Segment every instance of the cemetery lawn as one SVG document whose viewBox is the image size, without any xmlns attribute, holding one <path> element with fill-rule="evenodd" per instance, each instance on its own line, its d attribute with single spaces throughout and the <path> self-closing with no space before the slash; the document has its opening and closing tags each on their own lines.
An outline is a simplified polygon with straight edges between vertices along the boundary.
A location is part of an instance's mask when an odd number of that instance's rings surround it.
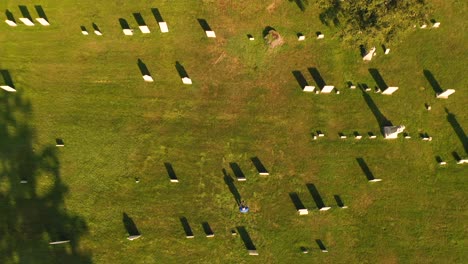
<svg viewBox="0 0 468 264">
<path fill-rule="evenodd" d="M 385 55 L 377 42 L 377 55 L 370 63 L 363 63 L 357 47 L 344 47 L 319 20 L 319 10 L 313 0 L 302 13 L 294 1 L 133 1 L 49 0 L 41 3 L 51 25 L 27 27 L 18 22 L 21 12 L 13 1 L 0 1 L 0 10 L 10 10 L 19 24 L 16 28 L 0 23 L 0 70 L 9 70 L 17 93 L 0 92 L 0 263 L 467 263 L 467 165 L 457 165 L 452 153 L 467 158 L 468 106 L 466 68 L 467 57 L 466 1 L 431 0 L 435 18 L 442 23 L 439 29 L 415 30 L 400 43 L 392 44 L 390 55 Z M 373 88 L 377 84 L 368 71 L 377 68 L 387 85 L 400 87 L 392 96 L 367 93 L 380 112 L 395 125 L 405 125 L 412 139 L 383 140 L 376 117 L 359 89 L 348 89 L 345 82 L 364 83 Z M 300 70 L 311 86 L 315 84 L 307 68 L 316 67 L 327 84 L 334 85 L 341 91 L 340 95 L 304 93 L 291 72 Z M 224 180 L 223 168 L 233 177 L 230 162 L 237 163 L 247 178 L 245 182 L 233 182 L 250 209 L 248 214 L 239 213 L 234 197 Z M 262 42 L 262 31 L 268 26 L 274 27 L 285 40 L 285 45 L 271 50 Z M 260 256 L 249 256 L 241 238 L 230 234 L 235 227 L 245 227 Z M 423 70 L 429 70 L 442 88 L 457 90 L 447 99 L 436 99 L 434 89 L 424 75 Z M 305 184 L 315 184 L 329 211 L 319 212 Z M 131 242 L 123 222 L 124 212 L 130 217 L 143 236 Z M 299 216 L 289 194 L 296 193 L 309 211 L 309 215 Z M 150 8 L 158 8 L 170 32 L 162 35 Z M 176 61 L 185 67 L 194 85 L 183 85 L 175 67 Z M 369 184 L 356 158 L 362 158 L 379 182 Z M 218 38 L 208 40 L 196 18 L 206 19 Z M 145 84 L 137 65 L 138 58 L 144 61 L 154 80 Z M 152 34 L 141 34 L 133 15 L 140 11 Z M 257 156 L 270 172 L 270 176 L 259 176 L 251 160 Z M 196 238 L 186 240 L 180 217 L 186 217 Z M 134 36 L 124 36 L 118 18 L 125 18 L 134 30 Z M 180 183 L 170 183 L 164 162 L 171 163 Z M 215 234 L 215 238 L 205 238 L 202 222 L 208 222 Z M 23 0 L 34 18 L 37 1 Z M 49 246 L 49 242 L 71 238 L 71 244 Z M 314 142 L 311 134 L 320 129 L 327 135 Z M 339 195 L 348 209 L 338 208 L 333 195 Z M 322 240 L 329 252 L 321 253 L 315 239 Z M 419 139 L 419 133 L 428 133 L 433 139 L 430 143 Z M 103 36 L 93 35 L 92 22 L 101 28 Z M 444 168 L 437 164 L 436 155 L 449 163 Z M 55 147 L 55 138 L 63 139 L 65 147 Z M 352 137 L 354 130 L 365 136 L 359 141 Z M 326 39 L 316 40 L 315 31 L 323 32 Z M 91 35 L 82 36 L 80 26 L 85 26 Z M 378 135 L 377 139 L 367 139 L 369 130 Z M 299 32 L 307 36 L 305 41 L 296 41 Z M 338 138 L 339 132 L 349 135 L 345 141 Z M 309 248 L 309 254 L 302 254 L 300 247 Z M 429 112 L 424 108 L 425 102 L 433 107 Z M 246 34 L 252 34 L 256 40 L 249 41 Z M 18 183 L 25 177 L 27 184 Z"/>
</svg>

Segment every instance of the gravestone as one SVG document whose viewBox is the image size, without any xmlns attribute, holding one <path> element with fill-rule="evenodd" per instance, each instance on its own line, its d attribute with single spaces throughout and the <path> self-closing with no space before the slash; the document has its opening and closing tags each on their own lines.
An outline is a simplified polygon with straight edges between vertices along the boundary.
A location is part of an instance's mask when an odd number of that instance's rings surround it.
<svg viewBox="0 0 468 264">
<path fill-rule="evenodd" d="M 248 251 L 249 255 L 255 255 L 255 256 L 259 255 L 257 251 L 255 250 L 251 250 L 253 249 L 249 250 Z"/>
<path fill-rule="evenodd" d="M 325 136 L 324 133 L 320 132 L 322 131 L 317 131 L 318 136 L 320 137 L 324 137 Z"/>
<path fill-rule="evenodd" d="M 10 85 L 0 85 L 0 88 L 6 91 L 11 92 L 16 92 L 16 88 L 15 90 L 14 88 L 9 86 Z"/>
<path fill-rule="evenodd" d="M 133 30 L 131 29 L 123 29 L 124 36 L 125 35 L 129 36 L 133 35 Z"/>
<path fill-rule="evenodd" d="M 397 87 L 389 87 L 385 89 L 385 90 L 381 93 L 385 95 L 390 95 L 392 94 L 400 88 Z"/>
<path fill-rule="evenodd" d="M 139 234 L 137 235 L 132 235 L 127 237 L 127 239 L 131 241 L 137 239 L 141 237 L 141 235 Z"/>
<path fill-rule="evenodd" d="M 427 28 L 427 24 L 424 24 L 419 27 L 422 29 L 423 29 Z"/>
<path fill-rule="evenodd" d="M 331 92 L 334 88 L 334 86 L 329 85 L 325 85 L 320 92 L 320 93 L 324 93 L 327 94 Z"/>
<path fill-rule="evenodd" d="M 303 91 L 306 92 L 313 92 L 315 90 L 315 86 L 311 86 L 307 85 L 308 86 L 304 86 Z"/>
<path fill-rule="evenodd" d="M 248 35 L 250 36 L 248 37 L 250 41 L 256 40 L 255 39 L 252 35 Z"/>
<path fill-rule="evenodd" d="M 399 126 L 385 126 L 384 129 L 384 135 L 385 139 L 396 139 L 398 136 L 398 134 L 403 132 L 405 128 L 405 126 L 401 125 Z"/>
<path fill-rule="evenodd" d="M 304 209 L 306 208 L 302 209 L 298 209 L 299 216 L 300 215 L 308 215 L 308 209 Z"/>
<path fill-rule="evenodd" d="M 190 78 L 188 77 L 183 77 L 182 80 L 183 84 L 187 84 L 188 85 L 192 84 L 192 82 Z"/>
<path fill-rule="evenodd" d="M 42 18 L 36 18 L 36 22 L 37 20 L 41 25 L 45 26 L 49 26 L 50 25 L 48 21 L 46 19 Z"/>
<path fill-rule="evenodd" d="M 99 36 L 102 36 L 102 33 L 98 30 L 94 30 L 94 33 Z"/>
<path fill-rule="evenodd" d="M 371 179 L 373 180 L 369 180 L 369 182 L 379 182 L 383 180 L 381 179 Z"/>
<path fill-rule="evenodd" d="M 385 55 L 388 55 L 390 53 L 390 49 L 388 48 L 386 48 L 385 51 Z"/>
<path fill-rule="evenodd" d="M 440 161 L 439 164 L 441 166 L 443 166 L 447 165 L 447 162 L 443 161 Z"/>
<path fill-rule="evenodd" d="M 330 207 L 322 207 L 318 210 L 321 211 L 327 211 L 332 208 Z"/>
<path fill-rule="evenodd" d="M 6 19 L 8 20 L 5 20 L 5 21 L 9 26 L 16 27 L 17 25 L 14 21 L 10 20 Z"/>
<path fill-rule="evenodd" d="M 21 180 L 20 182 L 21 184 L 25 184 L 29 182 L 26 180 Z"/>
<path fill-rule="evenodd" d="M 25 24 L 27 26 L 34 26 L 34 23 L 28 18 L 19 18 L 19 20 Z"/>
<path fill-rule="evenodd" d="M 441 93 L 437 94 L 438 95 L 435 97 L 443 99 L 448 99 L 448 98 L 451 94 L 455 93 L 455 90 L 453 89 L 447 89 L 447 90 Z"/>
<path fill-rule="evenodd" d="M 89 35 L 88 31 L 84 30 L 81 31 L 83 35 Z"/>
<path fill-rule="evenodd" d="M 355 132 L 355 139 L 359 139 L 358 140 L 362 139 L 362 135 L 361 135 L 357 132 Z"/>
<path fill-rule="evenodd" d="M 139 26 L 140 31 L 144 34 L 149 34 L 150 32 L 150 31 L 148 27 L 149 26 L 144 25 L 140 25 L 142 26 Z"/>
<path fill-rule="evenodd" d="M 168 27 L 166 22 L 158 22 L 159 28 L 160 26 L 160 30 L 162 33 L 166 33 L 169 32 Z"/>
<path fill-rule="evenodd" d="M 457 161 L 457 164 L 463 164 L 468 163 L 468 159 L 464 158 L 466 159 L 461 159 Z"/>
<path fill-rule="evenodd" d="M 376 50 L 376 49 L 374 46 L 363 58 L 364 61 L 371 61 L 373 57 Z"/>
<path fill-rule="evenodd" d="M 64 141 L 61 139 L 56 139 L 56 146 L 59 147 L 64 147 Z"/>
<path fill-rule="evenodd" d="M 304 41 L 305 40 L 305 36 L 301 34 L 298 34 L 298 41 Z"/>
<path fill-rule="evenodd" d="M 143 78 L 145 82 L 153 82 L 153 78 L 149 75 L 143 75 Z"/>
<path fill-rule="evenodd" d="M 317 37 L 317 39 L 324 39 L 324 34 L 318 34 Z"/>
<path fill-rule="evenodd" d="M 345 139 L 348 137 L 346 135 L 342 134 L 340 136 L 341 139 Z"/>
<path fill-rule="evenodd" d="M 439 28 L 440 26 L 440 22 L 435 22 L 432 27 L 433 28 Z"/>
<path fill-rule="evenodd" d="M 54 241 L 49 243 L 50 245 L 54 245 L 68 243 L 71 241 L 69 240 L 63 240 L 59 241 Z"/>
<path fill-rule="evenodd" d="M 177 183 L 179 182 L 177 178 L 170 178 L 170 182 Z"/>
<path fill-rule="evenodd" d="M 205 31 L 205 32 L 208 38 L 216 38 L 215 32 L 210 30 L 209 30 Z"/>
</svg>

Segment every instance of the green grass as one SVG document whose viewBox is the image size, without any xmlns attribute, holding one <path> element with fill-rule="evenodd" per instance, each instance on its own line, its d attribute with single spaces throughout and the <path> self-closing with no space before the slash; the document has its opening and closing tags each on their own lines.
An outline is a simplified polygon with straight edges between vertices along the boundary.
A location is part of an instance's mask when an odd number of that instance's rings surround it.
<svg viewBox="0 0 468 264">
<path fill-rule="evenodd" d="M 371 63 L 363 63 L 358 49 L 344 47 L 318 19 L 318 10 L 312 0 L 304 13 L 290 1 L 129 1 L 63 1 L 51 0 L 41 3 L 51 23 L 50 27 L 11 27 L 0 23 L 0 69 L 8 69 L 19 92 L 12 94 L 0 91 L 0 263 L 434 263 L 467 263 L 466 220 L 466 165 L 456 165 L 451 153 L 468 154 L 447 117 L 444 108 L 448 108 L 464 131 L 468 131 L 467 99 L 465 14 L 468 6 L 462 1 L 431 1 L 435 11 L 434 17 L 443 23 L 438 30 L 415 30 L 386 57 L 378 47 L 378 55 Z M 382 113 L 396 125 L 403 124 L 412 136 L 412 140 L 339 140 L 337 133 L 379 133 L 379 124 L 359 91 L 345 88 L 347 80 L 375 86 L 368 68 L 377 68 L 387 84 L 401 87 L 393 96 L 369 94 Z M 341 95 L 303 94 L 291 72 L 299 69 L 311 84 L 310 67 L 316 67 L 326 82 L 340 88 Z M 234 183 L 251 210 L 246 216 L 238 213 L 235 201 L 223 179 L 223 167 L 231 174 L 229 162 L 237 162 L 247 177 L 247 182 Z M 274 50 L 264 47 L 261 34 L 266 25 L 274 27 L 285 38 L 286 44 Z M 444 89 L 454 88 L 457 92 L 447 100 L 436 99 L 432 88 L 422 72 L 430 70 Z M 260 255 L 249 257 L 241 238 L 231 236 L 230 229 L 244 225 Z M 129 241 L 121 218 L 124 211 L 132 218 L 143 236 L 139 240 Z M 319 213 L 306 187 L 308 183 L 314 183 L 331 211 Z M 359 156 L 364 159 L 380 183 L 369 184 L 356 161 Z M 311 213 L 307 216 L 298 216 L 289 195 L 295 191 Z M 162 35 L 150 11 L 158 7 L 171 32 Z M 259 177 L 249 159 L 257 155 L 271 173 L 268 177 Z M 182 84 L 175 68 L 176 60 L 183 65 L 194 82 L 191 87 Z M 141 12 L 152 33 L 145 36 L 138 31 L 133 12 Z M 138 58 L 146 63 L 155 81 L 144 84 L 137 66 Z M 218 36 L 207 40 L 196 18 L 205 18 Z M 186 239 L 179 219 L 182 215 L 187 218 L 195 234 L 195 239 Z M 104 36 L 81 36 L 80 26 L 85 25 L 90 32 L 94 21 L 101 29 Z M 124 17 L 136 31 L 133 37 L 124 36 L 117 21 Z M 181 183 L 170 183 L 163 162 L 172 164 Z M 71 245 L 48 246 L 60 233 L 73 240 Z M 17 20 L 20 15 L 17 3 L 0 2 L 0 10 L 10 9 Z M 205 238 L 201 224 L 208 221 L 216 235 L 213 239 Z M 320 253 L 314 239 L 321 239 L 329 249 L 328 255 Z M 333 197 L 339 194 L 349 209 L 338 209 Z M 328 137 L 314 142 L 311 135 L 318 128 Z M 417 137 L 420 132 L 429 132 L 434 141 L 424 142 Z M 450 164 L 444 169 L 437 165 L 435 156 L 440 156 Z M 35 17 L 35 1 L 25 0 L 31 14 Z M 55 138 L 64 138 L 65 148 L 55 148 Z M 296 41 L 297 31 L 307 36 L 305 43 Z M 323 31 L 325 40 L 315 40 L 315 31 Z M 28 185 L 19 184 L 20 177 L 28 178 Z M 304 256 L 300 251 L 303 245 L 311 252 Z M 430 113 L 424 109 L 425 102 L 433 105 Z M 248 41 L 246 34 L 253 34 L 256 41 Z"/>
</svg>

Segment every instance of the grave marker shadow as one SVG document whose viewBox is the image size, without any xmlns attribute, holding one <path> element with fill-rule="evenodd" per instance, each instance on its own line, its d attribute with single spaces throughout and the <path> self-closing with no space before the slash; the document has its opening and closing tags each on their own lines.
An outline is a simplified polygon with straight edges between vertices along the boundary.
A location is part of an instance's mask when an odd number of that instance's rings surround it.
<svg viewBox="0 0 468 264">
<path fill-rule="evenodd" d="M 93 29 L 97 31 L 101 32 L 100 28 L 97 26 L 98 25 L 93 22 L 92 25 Z"/>
<path fill-rule="evenodd" d="M 445 112 L 447 113 L 447 119 L 450 124 L 459 138 L 464 148 L 466 154 L 468 154 L 468 139 L 466 134 L 458 121 L 456 117 L 452 112 L 451 114 L 447 108 L 445 108 Z"/>
<path fill-rule="evenodd" d="M 23 5 L 19 5 L 18 7 L 19 7 L 21 13 L 24 18 L 28 18 L 29 20 L 33 21 L 33 20 L 29 11 L 27 7 Z"/>
<path fill-rule="evenodd" d="M 193 232 L 190 226 L 186 217 L 180 217 L 180 221 L 185 233 L 187 238 L 193 238 L 194 236 Z"/>
<path fill-rule="evenodd" d="M 385 135 L 383 128 L 386 126 L 392 126 L 392 125 L 391 121 L 386 118 L 377 106 L 370 95 L 365 92 L 365 90 L 362 90 L 362 94 L 367 105 L 374 115 L 378 123 L 380 130 L 383 135 Z"/>
<path fill-rule="evenodd" d="M 50 21 L 49 20 L 46 15 L 44 10 L 43 9 L 41 5 L 35 5 L 35 9 L 38 14 L 38 15 L 40 18 L 44 18 L 46 21 Z"/>
<path fill-rule="evenodd" d="M 370 169 L 366 163 L 363 158 L 356 158 L 356 159 L 358 163 L 365 175 L 369 182 L 370 181 L 375 179 L 375 178 L 373 174 Z"/>
<path fill-rule="evenodd" d="M 197 20 L 202 28 L 205 32 L 208 31 L 212 31 L 211 27 L 209 25 L 205 19 L 198 18 Z"/>
<path fill-rule="evenodd" d="M 318 88 L 321 89 L 325 86 L 325 82 L 321 75 L 317 69 L 318 68 L 313 67 L 312 68 L 308 68 L 308 70 L 311 75 L 316 83 Z"/>
<path fill-rule="evenodd" d="M 141 14 L 142 13 L 133 13 L 133 15 L 136 21 L 139 26 L 146 26 L 145 20 L 143 18 Z"/>
<path fill-rule="evenodd" d="M 164 22 L 164 20 L 161 15 L 158 8 L 152 8 L 151 10 L 155 19 L 158 23 L 160 22 Z"/>
<path fill-rule="evenodd" d="M 317 189 L 315 185 L 310 183 L 306 185 L 314 201 L 319 209 L 320 209 L 326 206 L 325 205 L 322 198 Z"/>
<path fill-rule="evenodd" d="M 2 84 L 0 79 L 0 85 L 2 85 L 4 84 L 13 88 L 15 88 L 13 81 L 10 74 L 8 70 L 0 70 L 0 75 L 2 76 L 3 82 Z"/>
<path fill-rule="evenodd" d="M 291 193 L 289 193 L 289 195 L 297 211 L 299 211 L 301 209 L 305 209 L 305 207 L 301 200 L 300 199 L 297 193 L 293 192 Z"/>
<path fill-rule="evenodd" d="M 171 181 L 178 181 L 177 175 L 176 174 L 171 163 L 165 162 L 164 165 L 167 171 L 169 177 Z"/>
<path fill-rule="evenodd" d="M 176 62 L 175 66 L 178 73 L 180 77 L 180 78 L 189 77 L 185 69 L 180 63 L 181 62 L 177 61 Z"/>
<path fill-rule="evenodd" d="M 301 71 L 295 70 L 296 71 L 292 71 L 292 73 L 296 80 L 300 86 L 300 89 L 302 90 L 305 88 L 303 87 L 309 86 L 309 85 L 303 74 L 302 75 Z"/>
<path fill-rule="evenodd" d="M 241 238 L 242 239 L 247 250 L 256 250 L 256 248 L 250 236 L 244 226 L 238 226 L 236 228 Z"/>
<path fill-rule="evenodd" d="M 151 76 L 151 75 L 145 63 L 140 59 L 139 58 L 137 64 L 139 68 L 142 75 L 147 75 Z"/>
<path fill-rule="evenodd" d="M 202 225 L 204 231 L 207 237 L 208 236 L 213 236 L 214 234 L 214 232 L 213 232 L 211 227 L 208 222 L 203 222 Z"/>
<path fill-rule="evenodd" d="M 373 68 L 369 68 L 368 70 L 371 75 L 379 88 L 383 91 L 384 90 L 388 87 L 380 73 L 377 69 Z"/>
<path fill-rule="evenodd" d="M 432 87 L 436 95 L 442 93 L 443 91 L 443 90 L 438 82 L 433 75 L 430 70 L 424 69 L 426 70 L 423 70 L 424 75 Z"/>
<path fill-rule="evenodd" d="M 12 12 L 7 9 L 5 12 L 5 14 L 8 20 L 12 21 L 16 23 L 16 21 Z"/>
<path fill-rule="evenodd" d="M 224 175 L 224 181 L 228 187 L 231 193 L 234 197 L 237 205 L 240 205 L 241 203 L 241 196 L 236 187 L 234 183 L 234 182 L 233 178 L 229 175 L 225 169 L 222 170 L 222 171 Z"/>
<path fill-rule="evenodd" d="M 272 26 L 267 26 L 262 32 L 262 37 L 264 38 L 268 35 L 271 30 L 276 31 L 275 28 L 271 27 Z"/>
<path fill-rule="evenodd" d="M 260 175 L 267 175 L 269 174 L 268 171 L 258 157 L 252 157 L 251 160 L 253 164 L 257 170 Z"/>
<path fill-rule="evenodd" d="M 340 196 L 338 195 L 334 195 L 334 198 L 336 202 L 339 207 L 344 207 L 344 204 Z"/>
<path fill-rule="evenodd" d="M 322 252 L 328 252 L 328 251 L 325 246 L 323 242 L 319 239 L 317 239 L 315 240 L 318 246 Z"/>
<path fill-rule="evenodd" d="M 129 236 L 133 236 L 140 235 L 140 233 L 137 227 L 132 218 L 130 218 L 124 211 L 123 216 L 123 223 L 126 230 L 129 235 Z"/>
<path fill-rule="evenodd" d="M 244 174 L 241 169 L 237 163 L 231 162 L 229 165 L 234 174 L 238 181 L 240 180 L 244 180 L 246 179 Z"/>
<path fill-rule="evenodd" d="M 126 19 L 122 18 L 119 18 L 119 22 L 122 29 L 130 29 L 130 27 Z"/>
</svg>

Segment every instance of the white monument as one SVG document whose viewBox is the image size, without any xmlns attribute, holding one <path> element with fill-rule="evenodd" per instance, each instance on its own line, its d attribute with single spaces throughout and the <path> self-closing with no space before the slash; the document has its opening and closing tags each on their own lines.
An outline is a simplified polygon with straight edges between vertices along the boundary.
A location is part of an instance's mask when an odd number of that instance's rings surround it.
<svg viewBox="0 0 468 264">
<path fill-rule="evenodd" d="M 169 32 L 168 27 L 166 22 L 159 22 L 158 25 L 159 23 L 160 30 L 162 33 L 166 33 Z"/>
<path fill-rule="evenodd" d="M 255 255 L 255 256 L 259 255 L 257 251 L 255 250 L 248 250 L 249 255 Z"/>
<path fill-rule="evenodd" d="M 49 243 L 50 245 L 54 245 L 68 243 L 71 241 L 69 240 L 64 240 L 60 241 L 54 241 Z"/>
<path fill-rule="evenodd" d="M 98 30 L 94 30 L 94 33 L 99 36 L 102 36 L 102 33 Z"/>
<path fill-rule="evenodd" d="M 34 23 L 28 18 L 19 18 L 19 20 L 23 22 L 26 26 L 34 26 Z"/>
<path fill-rule="evenodd" d="M 428 27 L 426 26 L 428 25 L 424 24 L 419 27 L 422 29 L 424 29 Z"/>
<path fill-rule="evenodd" d="M 315 86 L 310 86 L 306 85 L 308 86 L 304 86 L 303 89 L 304 92 L 313 92 L 315 90 Z"/>
<path fill-rule="evenodd" d="M 376 49 L 374 46 L 363 58 L 364 61 L 371 61 L 373 57 L 376 50 Z"/>
<path fill-rule="evenodd" d="M 37 20 L 41 25 L 45 26 L 49 26 L 50 25 L 48 21 L 46 19 L 42 18 L 36 18 L 36 22 Z"/>
<path fill-rule="evenodd" d="M 369 180 L 369 182 L 379 182 L 383 180 L 381 179 L 371 179 L 373 180 Z"/>
<path fill-rule="evenodd" d="M 448 98 L 451 94 L 455 93 L 455 90 L 453 89 L 447 89 L 447 90 L 441 93 L 437 94 L 438 95 L 435 97 L 443 99 L 448 99 Z"/>
<path fill-rule="evenodd" d="M 323 207 L 318 210 L 320 211 L 327 211 L 332 208 L 330 207 Z"/>
<path fill-rule="evenodd" d="M 317 39 L 324 39 L 324 34 L 318 34 L 317 37 Z"/>
<path fill-rule="evenodd" d="M 396 139 L 398 136 L 398 134 L 403 132 L 405 128 L 405 126 L 401 125 L 399 126 L 385 126 L 384 129 L 384 133 L 385 139 Z"/>
<path fill-rule="evenodd" d="M 325 85 L 327 86 L 324 86 L 320 92 L 323 93 L 327 94 L 331 92 L 334 88 L 334 86 L 329 85 Z"/>
<path fill-rule="evenodd" d="M 298 209 L 299 216 L 300 215 L 308 215 L 309 211 L 308 213 L 308 209 Z"/>
<path fill-rule="evenodd" d="M 18 25 L 13 21 L 11 20 L 6 19 L 8 20 L 5 20 L 5 21 L 8 25 L 14 27 Z"/>
<path fill-rule="evenodd" d="M 87 30 L 83 30 L 81 31 L 83 35 L 89 35 L 88 31 Z"/>
<path fill-rule="evenodd" d="M 183 84 L 186 84 L 191 85 L 192 83 L 191 79 L 188 77 L 183 77 L 182 80 Z"/>
<path fill-rule="evenodd" d="M 305 36 L 303 35 L 299 35 L 298 37 L 298 41 L 304 41 L 305 40 Z"/>
<path fill-rule="evenodd" d="M 249 40 L 252 41 L 256 39 L 252 36 L 249 36 Z"/>
<path fill-rule="evenodd" d="M 433 28 L 439 28 L 440 26 L 440 22 L 435 22 L 432 27 Z"/>
<path fill-rule="evenodd" d="M 174 183 L 178 183 L 179 182 L 177 178 L 172 178 L 171 177 L 170 182 Z"/>
<path fill-rule="evenodd" d="M 213 31 L 205 31 L 208 38 L 216 38 L 215 32 Z"/>
<path fill-rule="evenodd" d="M 149 75 L 143 75 L 143 78 L 145 82 L 153 82 L 153 78 Z"/>
<path fill-rule="evenodd" d="M 461 159 L 457 161 L 457 164 L 463 164 L 468 163 L 468 159 L 464 158 L 466 159 Z"/>
<path fill-rule="evenodd" d="M 131 29 L 123 29 L 124 36 L 125 35 L 129 36 L 133 35 L 133 30 Z"/>
<path fill-rule="evenodd" d="M 386 48 L 385 51 L 385 55 L 388 55 L 390 53 L 390 49 L 388 48 Z"/>
<path fill-rule="evenodd" d="M 394 92 L 400 88 L 397 87 L 389 87 L 385 89 L 382 93 L 382 94 L 386 95 L 390 95 L 394 93 Z"/>
<path fill-rule="evenodd" d="M 131 241 L 137 239 L 141 237 L 141 235 L 130 235 L 132 236 L 128 236 L 127 239 Z"/>
<path fill-rule="evenodd" d="M 6 91 L 11 92 L 16 92 L 16 88 L 15 90 L 14 88 L 7 85 L 0 85 L 0 88 Z"/>
<path fill-rule="evenodd" d="M 140 31 L 144 34 L 146 34 L 150 33 L 150 31 L 148 27 L 149 26 L 143 25 L 141 26 L 139 26 Z"/>
</svg>

